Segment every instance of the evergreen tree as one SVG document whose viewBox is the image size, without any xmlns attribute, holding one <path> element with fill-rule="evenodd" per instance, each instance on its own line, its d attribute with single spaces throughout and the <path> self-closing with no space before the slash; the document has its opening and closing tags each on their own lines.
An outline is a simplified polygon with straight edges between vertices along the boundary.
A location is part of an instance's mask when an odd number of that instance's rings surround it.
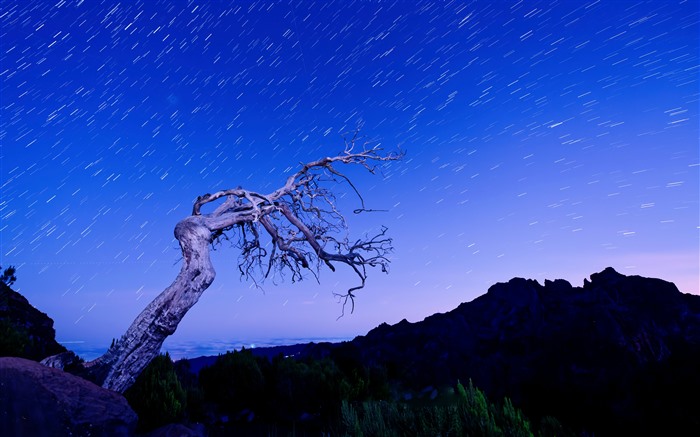
<svg viewBox="0 0 700 437">
<path fill-rule="evenodd" d="M 204 392 L 205 399 L 212 401 L 220 406 L 224 412 L 233 413 L 246 409 L 259 412 L 265 401 L 265 378 L 257 360 L 250 351 L 245 349 L 241 351 L 229 352 L 219 356 L 214 364 L 201 370 L 199 376 L 200 383 Z"/>
<path fill-rule="evenodd" d="M 186 405 L 186 394 L 178 380 L 174 365 L 167 351 L 166 354 L 157 356 L 145 369 L 131 388 L 126 392 L 125 396 L 134 410 L 139 415 L 139 429 L 144 432 L 149 431 L 169 423 L 177 422 L 183 419 Z"/>
</svg>

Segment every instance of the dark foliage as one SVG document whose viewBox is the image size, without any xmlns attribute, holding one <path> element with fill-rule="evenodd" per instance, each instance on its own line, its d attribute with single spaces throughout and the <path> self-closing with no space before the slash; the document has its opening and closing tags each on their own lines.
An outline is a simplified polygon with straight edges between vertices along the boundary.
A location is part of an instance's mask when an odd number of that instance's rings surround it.
<svg viewBox="0 0 700 437">
<path fill-rule="evenodd" d="M 479 389 L 475 388 L 470 381 L 467 387 L 458 382 L 456 389 L 448 388 L 439 396 L 431 396 L 429 401 L 419 400 L 412 402 L 382 401 L 367 401 L 354 404 L 344 401 L 341 406 L 341 419 L 338 430 L 338 435 L 349 436 L 374 436 L 378 437 L 401 436 L 411 437 L 418 436 L 457 436 L 494 437 L 499 436 L 522 437 L 534 437 L 530 423 L 520 410 L 514 408 L 510 400 L 506 398 L 501 405 L 490 403 Z"/>
<path fill-rule="evenodd" d="M 296 359 L 279 355 L 271 359 L 255 356 L 248 349 L 219 356 L 211 366 L 203 368 L 198 376 L 190 372 L 187 360 L 172 364 L 167 356 L 158 357 L 127 393 L 127 398 L 140 417 L 139 427 L 143 432 L 172 421 L 189 422 L 200 421 L 206 423 L 210 435 L 316 435 L 327 434 L 345 436 L 459 436 L 463 435 L 486 436 L 573 436 L 556 419 L 548 418 L 535 430 L 530 421 L 507 399 L 496 405 L 471 383 L 438 389 L 429 388 L 420 392 L 414 392 L 388 379 L 386 370 L 379 367 L 368 368 L 341 350 L 327 357 Z"/>
<path fill-rule="evenodd" d="M 158 356 L 151 362 L 137 379 L 136 383 L 124 394 L 129 403 L 139 417 L 138 427 L 140 431 L 149 431 L 169 423 L 181 421 L 185 418 L 185 411 L 187 403 L 187 396 L 181 385 L 176 373 L 175 367 L 168 353 Z"/>
<path fill-rule="evenodd" d="M 181 360 L 174 363 L 175 371 L 181 386 L 186 394 L 186 402 L 185 417 L 191 422 L 204 422 L 206 419 L 206 413 L 204 392 L 199 382 L 198 374 L 192 372 L 190 368 L 190 362 L 187 360 Z"/>
<path fill-rule="evenodd" d="M 220 356 L 212 366 L 202 369 L 199 376 L 201 385 L 206 399 L 217 405 L 223 413 L 230 414 L 240 412 L 247 409 L 252 412 L 261 410 L 265 399 L 265 379 L 259 365 L 259 361 L 250 353 L 246 350 L 239 352 L 229 352 Z"/>
<path fill-rule="evenodd" d="M 15 274 L 17 269 L 13 266 L 11 266 L 5 269 L 0 277 L 0 282 L 1 282 L 8 286 L 12 286 L 16 280 L 17 279 Z M 0 270 L 2 270 L 2 268 L 0 265 Z"/>
</svg>

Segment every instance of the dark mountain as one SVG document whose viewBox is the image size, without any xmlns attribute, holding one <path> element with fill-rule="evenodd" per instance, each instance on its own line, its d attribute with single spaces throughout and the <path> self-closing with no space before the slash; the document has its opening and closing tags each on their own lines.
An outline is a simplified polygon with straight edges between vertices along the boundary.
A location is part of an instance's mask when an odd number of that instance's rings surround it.
<svg viewBox="0 0 700 437">
<path fill-rule="evenodd" d="M 552 415 L 571 425 L 603 435 L 688 435 L 700 427 L 700 296 L 680 293 L 674 284 L 658 279 L 621 275 L 610 267 L 584 281 L 584 287 L 574 287 L 564 280 L 546 281 L 543 287 L 537 281 L 518 278 L 492 286 L 487 293 L 445 314 L 435 314 L 416 324 L 404 320 L 393 326 L 383 324 L 351 342 L 335 345 L 317 345 L 307 350 L 312 355 L 357 359 L 368 366 L 383 366 L 391 378 L 416 389 L 470 379 L 494 400 L 506 396 L 532 416 Z"/>
<path fill-rule="evenodd" d="M 32 306 L 25 297 L 13 290 L 4 283 L 0 281 L 0 338 L 0 356 L 4 355 L 19 356 L 38 361 L 48 356 L 64 352 L 67 350 L 55 340 L 55 331 L 53 327 L 53 320 L 44 313 Z"/>
</svg>

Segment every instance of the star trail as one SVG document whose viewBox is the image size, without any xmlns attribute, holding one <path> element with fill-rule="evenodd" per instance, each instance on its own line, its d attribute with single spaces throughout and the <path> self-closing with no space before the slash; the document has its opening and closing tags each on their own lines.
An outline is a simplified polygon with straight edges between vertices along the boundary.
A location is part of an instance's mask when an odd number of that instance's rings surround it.
<svg viewBox="0 0 700 437">
<path fill-rule="evenodd" d="M 55 320 L 58 340 L 105 348 L 178 273 L 180 253 L 172 228 L 190 212 L 197 195 L 238 186 L 263 193 L 275 189 L 302 163 L 342 151 L 344 134 L 362 126 L 361 134 L 388 150 L 404 149 L 406 157 L 374 175 L 348 170 L 371 212 L 355 216 L 351 193 L 341 198 L 353 236 L 387 226 L 396 243 L 389 275 L 371 272 L 354 314 L 336 320 L 341 310 L 333 294 L 354 278 L 322 270 L 319 281 L 266 281 L 260 289 L 238 277 L 236 249 L 221 245 L 213 255 L 218 278 L 187 316 L 165 348 L 193 342 L 201 346 L 278 342 L 302 338 L 352 338 L 383 322 L 416 321 L 482 295 L 490 285 L 518 276 L 540 280 L 562 278 L 578 285 L 591 274 L 611 265 L 621 273 L 657 277 L 675 282 L 682 292 L 700 293 L 698 66 L 699 5 L 697 1 L 341 1 L 9 1 L 0 8 L 1 141 L 0 262 L 18 267 L 16 289 Z"/>
</svg>

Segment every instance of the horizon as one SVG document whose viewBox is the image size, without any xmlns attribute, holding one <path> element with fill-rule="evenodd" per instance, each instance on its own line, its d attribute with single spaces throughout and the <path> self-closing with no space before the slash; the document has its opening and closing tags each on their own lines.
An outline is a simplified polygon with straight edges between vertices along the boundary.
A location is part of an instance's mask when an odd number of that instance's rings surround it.
<svg viewBox="0 0 700 437">
<path fill-rule="evenodd" d="M 215 356 L 243 349 L 267 348 L 271 347 L 324 342 L 337 343 L 351 341 L 359 336 L 363 336 L 381 325 L 377 325 L 364 332 L 351 336 L 329 337 L 318 336 L 314 337 L 299 337 L 259 338 L 255 339 L 245 338 L 226 339 L 222 338 L 197 338 L 174 340 L 172 335 L 166 339 L 160 352 L 161 354 L 168 353 L 173 361 L 196 358 L 204 356 Z M 107 351 L 109 345 L 94 341 L 74 340 L 62 340 L 57 341 L 87 361 L 97 358 Z M 411 323 L 417 323 L 422 321 L 426 318 L 439 313 L 433 313 L 420 320 L 407 321 Z M 533 280 L 541 285 L 545 285 L 536 279 L 522 278 L 528 280 Z M 574 287 L 582 288 L 584 284 L 578 285 L 568 282 Z M 600 273 L 604 270 L 590 274 L 587 280 L 591 280 L 590 276 Z M 478 298 L 487 294 L 489 290 L 474 298 Z M 392 326 L 408 319 L 402 319 L 401 321 L 391 324 Z M 450 312 L 458 308 L 455 307 L 444 312 Z M 504 283 L 518 278 L 514 277 Z"/>
<path fill-rule="evenodd" d="M 376 175 L 345 168 L 372 213 L 352 214 L 358 203 L 348 185 L 336 188 L 353 239 L 386 225 L 394 243 L 389 275 L 370 270 L 366 287 L 357 295 L 355 312 L 344 314 L 333 293 L 357 284 L 352 272 L 321 269 L 318 284 L 310 274 L 304 281 L 268 280 L 260 287 L 240 279 L 236 266 L 238 251 L 225 243 L 211 254 L 218 277 L 165 343 L 261 341 L 288 338 L 353 338 L 383 323 L 416 322 L 436 312 L 446 312 L 485 293 L 490 286 L 517 276 L 538 281 L 564 279 L 575 286 L 610 265 L 622 274 L 659 278 L 673 283 L 684 293 L 700 294 L 700 122 L 698 118 L 699 14 L 697 3 L 642 1 L 473 2 L 467 5 L 424 2 L 256 2 L 230 5 L 220 2 L 35 2 L 9 1 L 0 17 L 3 47 L 0 55 L 3 117 L 0 121 L 0 265 L 17 267 L 16 290 L 54 320 L 58 339 L 109 345 L 178 274 L 180 253 L 172 228 L 190 213 L 197 195 L 238 186 L 261 192 L 273 191 L 303 163 L 340 152 L 344 133 L 363 125 L 361 133 L 388 151 L 406 150 L 405 159 L 383 167 Z"/>
<path fill-rule="evenodd" d="M 202 342 L 195 340 L 172 341 L 172 337 L 166 340 L 160 353 L 163 354 L 167 352 L 173 361 L 198 358 L 205 356 L 216 356 L 235 351 L 246 349 L 268 348 L 272 347 L 324 342 L 337 343 L 353 340 L 353 338 L 340 337 L 298 338 L 276 338 L 252 340 L 213 340 Z M 106 352 L 109 346 L 85 341 L 57 341 L 87 362 L 97 358 Z"/>
<path fill-rule="evenodd" d="M 205 339 L 199 338 L 174 340 L 172 336 L 167 338 L 160 352 L 161 354 L 168 353 L 173 361 L 185 359 L 191 359 L 208 356 L 216 356 L 235 351 L 245 349 L 268 348 L 280 346 L 288 346 L 313 343 L 338 343 L 351 341 L 360 336 L 364 336 L 381 325 L 377 325 L 367 331 L 354 336 L 328 337 L 319 336 L 313 337 L 288 337 L 247 339 L 241 338 L 231 339 L 215 338 Z M 109 345 L 81 340 L 57 341 L 87 361 L 97 358 L 107 351 Z M 543 287 L 544 283 L 534 279 L 515 277 L 501 283 L 509 282 L 515 279 L 533 280 Z M 613 267 L 607 267 L 601 271 L 592 273 L 587 279 L 592 281 L 591 276 Z M 583 288 L 584 284 L 576 285 L 568 282 L 575 288 Z M 483 297 L 491 290 L 489 286 L 489 290 L 475 298 Z M 408 321 L 410 323 L 418 323 L 425 319 Z M 391 324 L 393 326 L 408 319 L 402 319 L 401 321 Z M 425 317 L 427 318 L 440 313 L 434 313 Z M 451 312 L 457 309 L 456 307 L 445 312 Z M 651 279 L 663 279 L 661 278 L 647 278 Z M 677 290 L 682 294 L 682 290 Z"/>
</svg>

